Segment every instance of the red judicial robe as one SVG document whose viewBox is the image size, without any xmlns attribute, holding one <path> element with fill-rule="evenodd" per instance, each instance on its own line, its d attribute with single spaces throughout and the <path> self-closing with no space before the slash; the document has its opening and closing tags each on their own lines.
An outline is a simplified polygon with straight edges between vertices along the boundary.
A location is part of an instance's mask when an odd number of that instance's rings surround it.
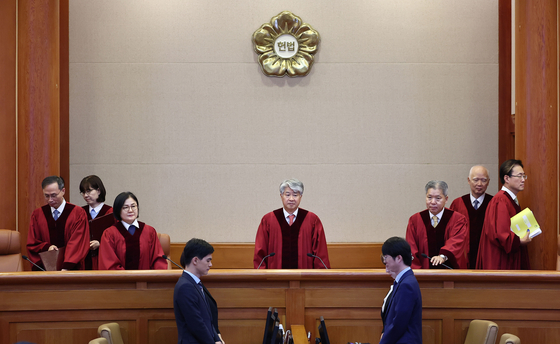
<svg viewBox="0 0 560 344">
<path fill-rule="evenodd" d="M 465 269 L 467 265 L 466 257 L 464 253 L 465 249 L 465 239 L 467 235 L 467 221 L 466 217 L 445 207 L 441 220 L 435 229 L 431 224 L 431 215 L 427 209 L 411 216 L 407 227 L 406 240 L 410 244 L 413 257 L 411 268 L 416 269 L 440 268 L 440 266 L 434 267 L 430 264 L 430 259 L 422 257 L 422 252 L 430 257 L 442 254 L 448 257 L 448 261 L 444 263 L 453 268 L 458 268 Z"/>
<path fill-rule="evenodd" d="M 101 240 L 99 252 L 99 270 L 138 270 L 161 269 L 168 269 L 167 261 L 162 257 L 164 253 L 154 228 L 142 222 L 138 222 L 139 226 L 132 236 L 126 229 L 120 220 L 117 224 L 106 229 L 103 233 Z"/>
<path fill-rule="evenodd" d="M 63 210 L 56 222 L 52 216 L 51 208 L 48 204 L 33 211 L 30 222 L 27 241 L 27 249 L 30 260 L 36 264 L 45 268 L 38 253 L 47 251 L 51 245 L 55 245 L 59 248 L 64 248 L 64 261 L 61 269 L 74 270 L 83 269 L 83 261 L 89 250 L 89 228 L 86 213 L 82 208 L 73 204 L 67 202 Z"/>
<path fill-rule="evenodd" d="M 313 213 L 303 209 L 299 208 L 297 216 L 294 223 L 290 227 L 284 217 L 283 209 L 281 208 L 265 215 L 262 219 L 258 229 L 255 241 L 254 262 L 254 268 L 258 267 L 264 257 L 271 253 L 275 252 L 275 255 L 266 259 L 261 266 L 262 269 L 268 268 L 269 269 L 296 268 L 301 269 L 325 269 L 320 260 L 312 257 L 308 257 L 307 254 L 311 253 L 321 258 L 327 267 L 330 268 L 326 240 L 322 224 L 318 216 Z"/>
<path fill-rule="evenodd" d="M 476 267 L 476 262 L 478 253 L 478 249 L 486 211 L 488 205 L 493 196 L 485 193 L 484 201 L 479 205 L 478 209 L 475 210 L 471 202 L 470 194 L 467 194 L 454 200 L 449 208 L 452 210 L 461 213 L 467 218 L 467 223 L 468 233 L 466 239 L 466 248 L 465 253 L 467 256 L 468 264 L 468 268 L 473 269 Z"/>
<path fill-rule="evenodd" d="M 85 270 L 98 270 L 98 249 L 96 250 L 89 250 L 84 262 L 85 262 Z M 97 215 L 96 218 L 109 214 L 113 214 L 113 208 L 106 204 L 104 204 Z M 92 220 L 91 214 L 89 209 L 89 205 L 83 206 L 82 207 L 85 211 L 87 215 L 88 223 Z M 93 240 L 92 235 L 90 235 L 90 241 Z"/>
<path fill-rule="evenodd" d="M 487 208 L 483 229 L 480 241 L 476 269 L 504 270 L 530 269 L 527 247 L 520 244 L 520 238 L 511 231 L 510 227 L 511 223 L 510 219 L 515 215 L 521 211 L 521 209 L 506 191 L 500 190 L 493 198 Z"/>
</svg>

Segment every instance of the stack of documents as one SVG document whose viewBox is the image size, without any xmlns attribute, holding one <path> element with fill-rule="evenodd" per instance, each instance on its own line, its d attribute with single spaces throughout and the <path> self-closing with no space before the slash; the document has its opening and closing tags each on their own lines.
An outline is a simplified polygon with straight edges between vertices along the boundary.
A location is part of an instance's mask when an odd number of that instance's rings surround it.
<svg viewBox="0 0 560 344">
<path fill-rule="evenodd" d="M 526 236 L 527 229 L 531 230 L 530 231 L 529 237 L 532 238 L 542 233 L 541 229 L 534 216 L 533 212 L 529 208 L 525 208 L 525 209 L 511 218 L 511 229 L 514 233 L 520 237 Z"/>
</svg>

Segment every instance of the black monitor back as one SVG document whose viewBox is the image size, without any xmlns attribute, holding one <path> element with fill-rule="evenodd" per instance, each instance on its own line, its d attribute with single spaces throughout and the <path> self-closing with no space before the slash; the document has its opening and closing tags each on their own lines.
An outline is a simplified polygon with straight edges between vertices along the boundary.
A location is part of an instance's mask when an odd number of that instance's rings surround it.
<svg viewBox="0 0 560 344">
<path fill-rule="evenodd" d="M 269 344 L 272 337 L 272 333 L 274 328 L 275 323 L 278 317 L 278 314 L 277 309 L 274 309 L 274 313 L 272 313 L 272 307 L 269 307 L 267 315 L 263 339 L 263 344 Z"/>
<path fill-rule="evenodd" d="M 283 344 L 283 333 L 282 329 L 278 328 L 280 327 L 280 325 L 279 321 L 276 321 L 272 333 L 271 339 L 269 343 L 270 344 Z"/>
<path fill-rule="evenodd" d="M 326 327 L 325 322 L 323 316 L 321 316 L 320 319 L 320 324 L 318 327 L 319 334 L 321 341 L 322 344 L 330 344 L 330 343 Z"/>
</svg>

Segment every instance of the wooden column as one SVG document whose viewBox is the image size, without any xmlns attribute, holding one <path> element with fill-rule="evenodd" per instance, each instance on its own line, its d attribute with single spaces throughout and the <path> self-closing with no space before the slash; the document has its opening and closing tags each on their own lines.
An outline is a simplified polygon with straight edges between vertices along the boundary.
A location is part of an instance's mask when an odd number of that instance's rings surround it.
<svg viewBox="0 0 560 344">
<path fill-rule="evenodd" d="M 499 163 L 515 157 L 515 127 L 512 115 L 511 102 L 512 94 L 511 90 L 512 84 L 512 75 L 511 71 L 512 65 L 512 30 L 511 26 L 512 16 L 511 0 L 499 0 L 499 16 L 498 20 L 499 48 L 499 76 L 498 103 L 499 113 L 498 117 L 499 129 Z"/>
<path fill-rule="evenodd" d="M 18 179 L 18 229 L 22 234 L 22 249 L 25 253 L 25 245 L 31 212 L 36 208 L 45 204 L 41 191 L 41 180 L 48 175 L 59 175 L 61 171 L 61 113 L 60 80 L 61 76 L 60 59 L 60 0 L 38 0 L 36 1 L 18 1 L 18 53 L 17 86 L 18 98 L 17 127 L 18 143 L 17 153 L 18 159 L 17 173 Z"/>
<path fill-rule="evenodd" d="M 516 5 L 516 126 L 515 146 L 516 158 L 522 160 L 529 178 L 526 183 L 525 190 L 518 195 L 522 208 L 529 207 L 535 214 L 543 230 L 543 234 L 535 238 L 529 245 L 529 250 L 532 269 L 556 269 L 558 223 L 559 215 L 558 198 L 559 194 L 558 183 L 559 179 L 558 156 L 558 48 L 558 17 L 556 0 L 517 0 Z"/>
<path fill-rule="evenodd" d="M 0 216 L 0 229 L 5 229 L 16 230 L 16 207 L 17 203 L 16 180 L 16 59 L 16 0 L 7 1 L 0 1 L 0 77 L 0 110 L 0 180 L 2 180 L 2 194 L 0 198 L 0 209 L 2 209 L 2 216 Z"/>
</svg>

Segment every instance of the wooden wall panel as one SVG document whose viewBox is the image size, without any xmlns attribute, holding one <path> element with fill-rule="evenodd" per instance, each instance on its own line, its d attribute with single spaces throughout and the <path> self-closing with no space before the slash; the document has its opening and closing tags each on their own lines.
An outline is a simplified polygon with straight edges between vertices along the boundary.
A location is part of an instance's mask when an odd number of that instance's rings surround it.
<svg viewBox="0 0 560 344">
<path fill-rule="evenodd" d="M 380 259 L 382 243 L 328 243 L 329 260 L 333 269 L 354 269 L 385 268 Z M 212 243 L 215 250 L 212 261 L 214 269 L 253 269 L 254 243 Z M 170 256 L 178 265 L 180 262 L 180 257 L 184 248 L 185 243 L 172 243 Z M 174 264 L 173 269 L 179 269 Z"/>
<path fill-rule="evenodd" d="M 512 29 L 511 25 L 512 17 L 512 11 L 511 0 L 499 0 L 498 35 L 499 33 L 499 81 L 498 98 L 499 150 L 498 154 L 499 160 L 498 164 L 515 157 L 515 123 L 512 114 L 512 78 Z"/>
<path fill-rule="evenodd" d="M 16 0 L 0 1 L 0 105 L 0 148 L 0 180 L 2 180 L 2 197 L 0 197 L 0 209 L 2 209 L 2 216 L 0 216 L 0 228 L 7 229 L 16 230 L 16 207 L 17 203 L 16 180 L 16 75 Z"/>
<path fill-rule="evenodd" d="M 45 203 L 41 191 L 41 181 L 46 176 L 60 173 L 60 61 L 59 0 L 39 0 L 37 1 L 18 1 L 18 104 L 18 198 L 18 229 L 22 234 L 22 250 L 24 253 L 31 211 Z"/>
<path fill-rule="evenodd" d="M 528 247 L 532 269 L 547 269 L 552 270 L 556 268 L 557 243 L 558 227 L 560 210 L 558 201 L 559 187 L 558 106 L 558 48 L 557 1 L 544 0 L 516 1 L 516 4 L 516 132 L 515 141 L 516 157 L 523 161 L 525 171 L 529 177 L 525 185 L 525 190 L 519 194 L 521 208 L 530 207 L 544 230 L 542 235 L 535 238 Z"/>
</svg>

